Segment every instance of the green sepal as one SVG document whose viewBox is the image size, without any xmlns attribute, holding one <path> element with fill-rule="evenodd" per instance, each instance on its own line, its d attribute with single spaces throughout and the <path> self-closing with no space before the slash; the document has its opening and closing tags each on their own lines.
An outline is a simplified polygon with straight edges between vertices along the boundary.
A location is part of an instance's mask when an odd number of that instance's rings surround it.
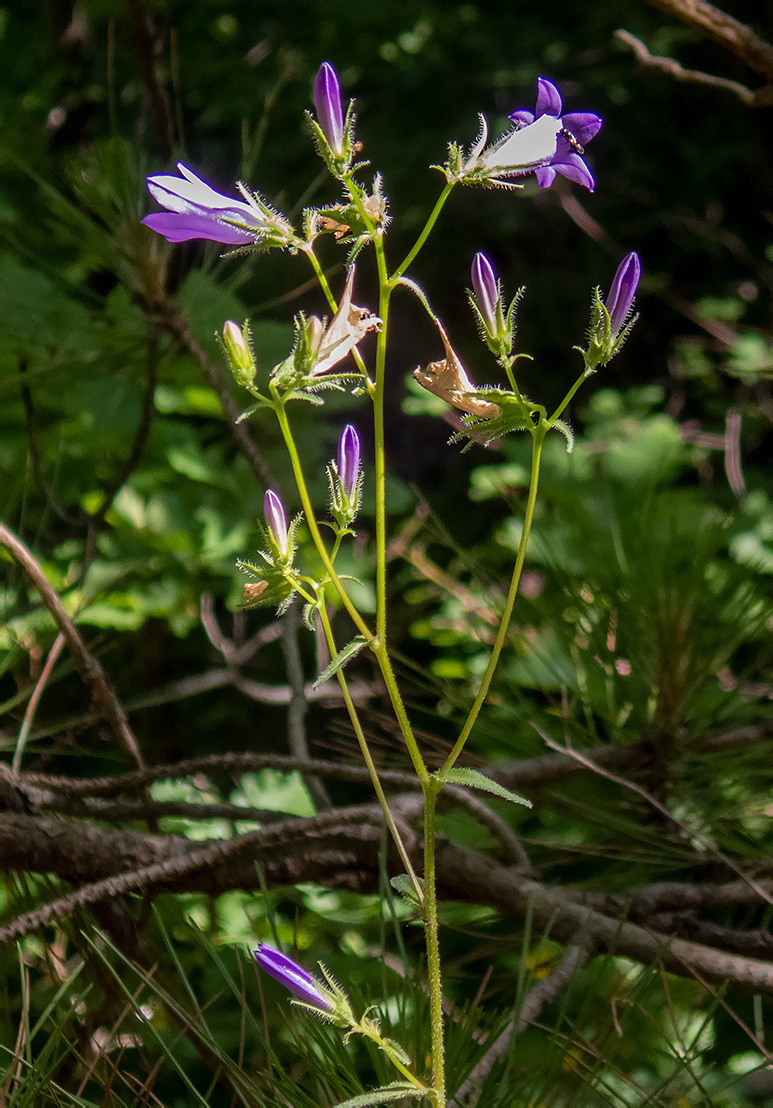
<svg viewBox="0 0 773 1108">
<path fill-rule="evenodd" d="M 531 801 L 516 794 L 475 769 L 461 767 L 450 769 L 443 779 L 443 784 L 455 784 L 484 790 L 510 802 L 532 807 Z"/>
<path fill-rule="evenodd" d="M 302 618 L 305 625 L 310 631 L 315 632 L 316 630 L 316 624 L 314 618 L 314 614 L 318 607 L 314 604 L 308 602 L 304 604 L 302 611 Z"/>
<path fill-rule="evenodd" d="M 370 1105 L 378 1105 L 400 1100 L 405 1097 L 423 1098 L 429 1095 L 429 1090 L 419 1089 L 407 1082 L 395 1082 L 389 1085 L 364 1093 L 337 1104 L 334 1108 L 366 1108 Z"/>
<path fill-rule="evenodd" d="M 345 664 L 365 647 L 369 640 L 360 634 L 339 651 L 324 670 L 317 678 L 313 684 L 315 690 L 341 670 Z"/>
<path fill-rule="evenodd" d="M 448 440 L 451 444 L 469 437 L 470 441 L 465 447 L 465 451 L 474 442 L 488 445 L 505 434 L 516 431 L 530 430 L 534 425 L 529 414 L 524 412 L 524 401 L 519 399 L 514 393 L 510 391 L 493 388 L 480 390 L 470 394 L 476 397 L 496 404 L 500 410 L 499 414 L 491 418 L 483 418 L 473 415 L 463 416 L 464 429 L 457 432 Z M 526 401 L 527 410 L 533 407 Z"/>
<path fill-rule="evenodd" d="M 398 1062 L 405 1066 L 409 1066 L 412 1061 L 411 1057 L 399 1043 L 392 1039 L 388 1038 L 383 1038 L 379 1044 L 379 1047 L 390 1059 Z"/>
</svg>

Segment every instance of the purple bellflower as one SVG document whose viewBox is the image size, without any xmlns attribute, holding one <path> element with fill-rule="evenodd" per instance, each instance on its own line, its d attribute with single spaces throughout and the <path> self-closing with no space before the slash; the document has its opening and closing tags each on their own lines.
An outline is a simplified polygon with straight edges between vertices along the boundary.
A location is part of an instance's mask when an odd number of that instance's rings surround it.
<svg viewBox="0 0 773 1108">
<path fill-rule="evenodd" d="M 328 1014 L 333 1013 L 334 1005 L 315 978 L 292 959 L 264 943 L 260 943 L 254 954 L 259 966 L 272 977 L 283 985 L 303 1004 Z"/>
<path fill-rule="evenodd" d="M 338 447 L 337 458 L 337 469 L 342 489 L 348 500 L 352 501 L 357 488 L 360 472 L 361 448 L 360 440 L 356 429 L 351 425 L 346 425 L 341 434 Z"/>
<path fill-rule="evenodd" d="M 329 62 L 323 62 L 318 71 L 314 81 L 313 94 L 318 124 L 334 154 L 340 157 L 343 153 L 344 131 L 344 120 L 339 80 L 336 71 Z"/>
<path fill-rule="evenodd" d="M 163 175 L 147 177 L 147 186 L 154 199 L 168 211 L 147 216 L 141 221 L 173 243 L 196 239 L 206 239 L 230 245 L 249 245 L 259 240 L 268 228 L 266 217 L 246 191 L 247 200 L 243 201 L 218 193 L 180 162 L 176 166 L 182 176 Z"/>
<path fill-rule="evenodd" d="M 498 282 L 491 263 L 485 254 L 477 252 L 472 265 L 471 275 L 476 304 L 481 317 L 485 324 L 488 331 L 495 334 L 498 327 L 498 310 L 500 303 L 500 294 Z"/>
<path fill-rule="evenodd" d="M 618 267 L 605 303 L 610 319 L 610 328 L 613 339 L 622 330 L 628 318 L 639 283 L 641 276 L 641 263 L 637 252 L 630 252 L 623 260 Z"/>
<path fill-rule="evenodd" d="M 288 531 L 287 520 L 284 505 L 278 494 L 272 490 L 267 490 L 264 499 L 264 516 L 269 530 L 282 556 L 286 556 L 288 552 Z"/>
<path fill-rule="evenodd" d="M 466 160 L 461 168 L 462 176 L 479 178 L 483 181 L 500 182 L 509 177 L 527 173 L 539 166 L 546 166 L 557 152 L 557 137 L 562 121 L 546 116 L 512 131 L 487 148 L 488 127 L 485 117 L 480 115 L 481 131 Z"/>
<path fill-rule="evenodd" d="M 546 164 L 536 168 L 535 175 L 540 188 L 550 187 L 558 173 L 594 192 L 595 179 L 581 156 L 585 146 L 598 132 L 602 125 L 602 118 L 591 112 L 573 112 L 562 116 L 562 100 L 559 90 L 547 79 L 539 76 L 537 98 L 534 112 L 526 110 L 517 110 L 508 117 L 515 123 L 521 125 L 521 129 L 515 132 L 513 139 L 534 127 L 539 121 L 547 118 L 558 122 L 556 147 L 554 152 Z"/>
</svg>

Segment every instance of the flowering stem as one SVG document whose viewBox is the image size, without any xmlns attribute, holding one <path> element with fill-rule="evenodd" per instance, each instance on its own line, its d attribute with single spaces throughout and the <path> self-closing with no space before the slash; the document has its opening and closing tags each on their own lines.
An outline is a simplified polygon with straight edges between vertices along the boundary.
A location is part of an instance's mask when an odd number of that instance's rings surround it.
<svg viewBox="0 0 773 1108">
<path fill-rule="evenodd" d="M 432 1076 L 436 1108 L 445 1108 L 446 1101 L 445 1096 L 444 1035 L 442 1003 L 442 986 L 438 926 L 435 862 L 435 808 L 438 785 L 431 781 L 424 791 L 424 907 L 423 914 L 427 955 L 428 980 L 430 992 L 430 1015 L 432 1058 Z"/>
<path fill-rule="evenodd" d="M 572 399 L 575 394 L 586 379 L 591 374 L 586 371 L 577 379 L 550 418 L 549 422 L 552 423 L 559 418 Z"/>
<path fill-rule="evenodd" d="M 455 183 L 447 181 L 423 229 L 412 248 L 390 278 L 390 283 L 393 287 L 416 258 L 432 230 L 437 219 Z"/>
<path fill-rule="evenodd" d="M 476 698 L 458 739 L 438 775 L 442 779 L 457 761 L 471 732 L 488 693 L 504 642 L 511 617 L 519 585 L 532 525 L 537 496 L 542 448 L 548 429 L 547 423 L 542 419 L 532 432 L 532 464 L 529 491 L 522 532 L 505 607 L 493 649 Z"/>
<path fill-rule="evenodd" d="M 374 636 L 355 607 L 336 572 L 321 535 L 316 520 L 297 451 L 287 417 L 284 404 L 280 402 L 274 408 L 291 462 L 294 476 L 301 500 L 307 524 L 317 551 L 344 606 L 358 629 L 368 641 L 372 642 Z"/>
<path fill-rule="evenodd" d="M 422 899 L 422 890 L 391 812 L 360 722 L 356 707 L 352 699 L 344 673 L 339 669 L 337 676 L 347 710 L 359 744 L 363 759 L 369 772 L 373 786 L 382 809 L 388 827 L 406 871 L 412 882 L 418 898 Z M 323 597 L 319 597 L 318 609 L 326 641 L 332 658 L 336 656 L 337 649 Z"/>
</svg>

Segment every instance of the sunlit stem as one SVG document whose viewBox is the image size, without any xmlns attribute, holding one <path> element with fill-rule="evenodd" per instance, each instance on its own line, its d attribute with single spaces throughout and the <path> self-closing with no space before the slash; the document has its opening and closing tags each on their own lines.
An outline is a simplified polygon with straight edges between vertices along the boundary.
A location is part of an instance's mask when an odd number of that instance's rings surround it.
<svg viewBox="0 0 773 1108">
<path fill-rule="evenodd" d="M 592 370 L 583 373 L 574 383 L 555 411 L 550 418 L 551 423 L 560 417 L 580 387 L 588 376 L 592 375 Z"/>
<path fill-rule="evenodd" d="M 544 419 L 532 430 L 532 464 L 529 491 L 522 532 L 505 607 L 491 655 L 476 698 L 457 741 L 438 775 L 441 779 L 453 766 L 462 752 L 488 693 L 507 633 L 519 585 L 532 525 L 538 490 L 540 465 L 543 442 L 549 428 Z"/>
<path fill-rule="evenodd" d="M 390 809 L 358 715 L 356 707 L 352 699 L 344 673 L 340 669 L 337 676 L 349 717 L 355 732 L 362 756 L 370 775 L 373 787 L 406 872 L 410 878 L 419 901 L 423 900 L 423 892 Z M 318 609 L 326 641 L 331 657 L 335 657 L 337 650 L 323 596 L 319 600 Z"/>
<path fill-rule="evenodd" d="M 274 408 L 292 466 L 294 476 L 301 500 L 307 524 L 313 541 L 319 555 L 343 605 L 358 629 L 370 643 L 374 639 L 373 634 L 355 607 L 336 572 L 319 530 L 303 473 L 300 460 L 288 421 L 284 405 L 280 402 Z"/>
<path fill-rule="evenodd" d="M 414 1087 L 423 1091 L 427 1091 L 427 1087 L 417 1078 L 413 1075 L 407 1067 L 386 1050 L 383 1051 L 390 1061 L 399 1071 Z M 380 1047 L 383 1041 L 382 1037 L 369 1028 L 366 1021 L 363 1019 L 362 1023 L 355 1024 L 352 1028 L 352 1032 L 358 1032 Z"/>
<path fill-rule="evenodd" d="M 399 279 L 411 265 L 422 248 L 432 230 L 453 187 L 454 182 L 447 182 L 414 245 L 390 278 L 390 283 L 394 286 Z"/>
</svg>

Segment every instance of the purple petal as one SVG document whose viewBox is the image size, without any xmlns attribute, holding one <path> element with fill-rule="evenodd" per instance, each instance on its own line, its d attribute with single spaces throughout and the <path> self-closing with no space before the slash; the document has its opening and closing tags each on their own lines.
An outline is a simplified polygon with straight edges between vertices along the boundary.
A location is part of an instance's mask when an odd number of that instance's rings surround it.
<svg viewBox="0 0 773 1108">
<path fill-rule="evenodd" d="M 478 252 L 475 256 L 472 267 L 471 275 L 477 306 L 491 331 L 497 331 L 497 306 L 499 302 L 499 288 L 495 273 L 489 260 L 483 252 Z"/>
<path fill-rule="evenodd" d="M 234 245 L 244 245 L 255 241 L 255 235 L 245 231 L 221 223 L 214 217 L 191 213 L 166 212 L 152 214 L 143 218 L 141 222 L 162 235 L 170 242 L 174 243 L 195 239 L 204 239 Z"/>
<path fill-rule="evenodd" d="M 535 117 L 533 112 L 525 109 L 519 109 L 510 114 L 508 118 L 515 123 L 523 126 L 527 126 L 533 122 Z"/>
<path fill-rule="evenodd" d="M 535 117 L 547 114 L 560 118 L 562 110 L 562 98 L 556 86 L 542 76 L 537 79 L 537 97 L 535 109 Z"/>
<path fill-rule="evenodd" d="M 269 489 L 266 493 L 264 499 L 264 514 L 266 522 L 282 554 L 287 554 L 288 546 L 288 536 L 286 514 L 282 500 L 276 492 Z"/>
<path fill-rule="evenodd" d="M 260 943 L 258 949 L 253 952 L 257 962 L 263 970 L 287 988 L 299 999 L 323 1011 L 332 1011 L 332 1005 L 322 993 L 317 982 L 305 969 L 285 955 L 264 943 Z"/>
<path fill-rule="evenodd" d="M 558 172 L 568 179 L 587 188 L 592 193 L 595 189 L 595 179 L 584 161 L 579 155 L 572 151 L 560 161 L 555 161 L 551 164 Z"/>
<path fill-rule="evenodd" d="M 556 169 L 550 166 L 536 168 L 535 175 L 539 189 L 550 187 L 556 178 Z"/>
<path fill-rule="evenodd" d="M 594 113 L 584 112 L 573 112 L 563 116 L 562 123 L 571 133 L 581 145 L 585 145 L 592 140 L 601 128 L 603 119 Z"/>
</svg>

